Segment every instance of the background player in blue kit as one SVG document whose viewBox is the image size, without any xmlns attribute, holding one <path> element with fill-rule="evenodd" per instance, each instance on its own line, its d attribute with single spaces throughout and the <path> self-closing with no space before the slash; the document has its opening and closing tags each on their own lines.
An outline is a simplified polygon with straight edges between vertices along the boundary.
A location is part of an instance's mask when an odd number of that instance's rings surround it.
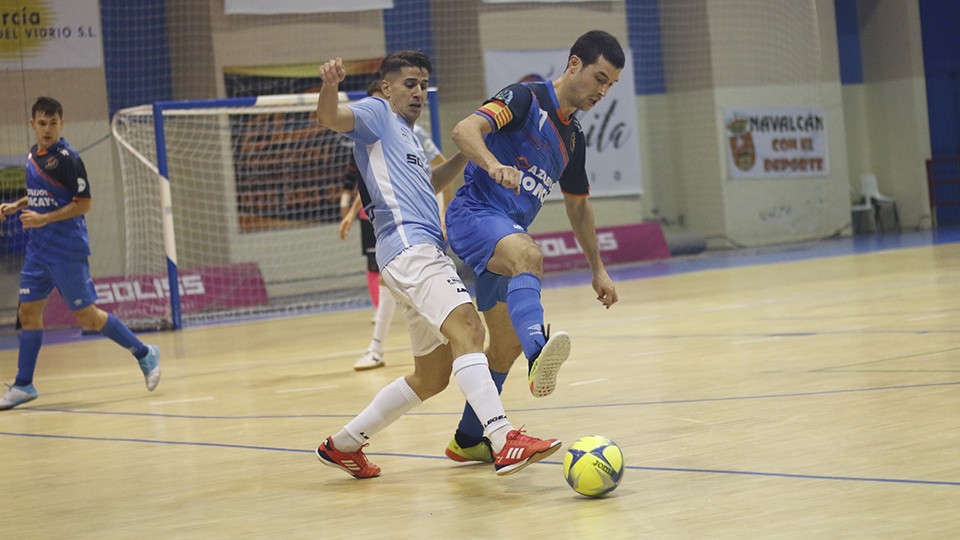
<svg viewBox="0 0 960 540">
<path fill-rule="evenodd" d="M 85 167 L 80 157 L 60 135 L 63 125 L 63 110 L 60 102 L 48 97 L 39 97 L 32 108 L 30 121 L 38 143 L 31 148 L 26 167 L 27 196 L 11 203 L 0 204 L 0 220 L 22 209 L 20 220 L 28 235 L 25 263 L 21 272 L 18 318 L 21 328 L 19 334 L 18 373 L 15 381 L 0 398 L 0 410 L 9 409 L 37 398 L 38 394 L 32 383 L 43 335 L 43 311 L 49 295 L 55 286 L 83 329 L 101 333 L 131 352 L 137 359 L 149 390 L 154 390 L 160 380 L 159 351 L 155 346 L 143 344 L 120 320 L 95 306 L 97 295 L 90 275 L 88 259 L 90 251 L 84 214 L 91 208 L 90 188 Z"/>
<path fill-rule="evenodd" d="M 592 285 L 599 300 L 607 309 L 617 301 L 617 292 L 601 260 L 597 243 L 593 210 L 588 201 L 589 185 L 585 170 L 585 139 L 574 112 L 591 110 L 618 80 L 625 61 L 623 51 L 617 39 L 604 31 L 592 31 L 580 36 L 571 49 L 565 71 L 554 81 L 517 83 L 507 86 L 454 128 L 453 140 L 470 160 L 465 172 L 465 184 L 458 191 L 447 212 L 447 233 L 453 251 L 477 272 L 477 303 L 490 331 L 490 343 L 487 351 L 494 380 L 500 390 L 512 364 L 522 350 L 528 361 L 528 382 L 533 396 L 544 397 L 554 391 L 558 370 L 570 353 L 570 337 L 562 331 L 547 335 L 540 295 L 544 254 L 526 231 L 557 182 L 563 192 L 567 215 L 593 273 Z M 491 455 L 482 436 L 481 425 L 468 403 L 456 433 L 445 454 L 455 461 L 491 461 Z"/>
<path fill-rule="evenodd" d="M 322 124 L 355 140 L 354 153 L 366 191 L 365 209 L 375 228 L 377 261 L 384 281 L 396 299 L 403 304 L 414 357 L 414 372 L 387 385 L 360 414 L 323 442 L 315 451 L 322 464 L 341 469 L 359 479 L 379 476 L 380 468 L 368 461 L 362 450 L 369 438 L 448 385 L 451 374 L 482 421 L 483 433 L 491 442 L 497 475 L 510 474 L 559 450 L 559 439 L 539 440 L 513 428 L 507 418 L 483 352 L 484 328 L 468 292 L 457 274 L 453 261 L 444 253 L 445 244 L 435 194 L 452 181 L 466 165 L 466 158 L 459 153 L 432 170 L 412 129 L 425 104 L 431 66 L 429 58 L 421 52 L 403 51 L 386 56 L 381 65 L 381 90 L 386 99 L 369 97 L 347 106 L 339 106 L 338 89 L 346 74 L 341 58 L 329 61 L 319 68 L 323 84 L 318 98 L 317 119 Z"/>
</svg>

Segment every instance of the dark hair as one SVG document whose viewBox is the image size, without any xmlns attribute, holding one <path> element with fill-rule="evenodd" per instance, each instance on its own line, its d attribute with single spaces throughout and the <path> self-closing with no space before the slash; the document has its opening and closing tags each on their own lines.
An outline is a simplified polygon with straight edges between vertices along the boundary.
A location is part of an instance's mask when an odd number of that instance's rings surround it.
<svg viewBox="0 0 960 540">
<path fill-rule="evenodd" d="M 405 67 L 424 68 L 428 73 L 433 71 L 430 59 L 426 54 L 418 51 L 405 50 L 393 53 L 389 55 L 382 61 L 380 70 L 381 76 L 385 78 L 390 74 L 401 71 Z"/>
<path fill-rule="evenodd" d="M 63 108 L 59 101 L 52 98 L 44 96 L 40 96 L 33 105 L 31 111 L 31 118 L 35 118 L 38 112 L 45 116 L 63 116 Z"/>
<path fill-rule="evenodd" d="M 378 73 L 376 78 L 370 82 L 366 90 L 367 95 L 370 96 L 376 93 L 381 91 L 381 85 L 382 79 Z"/>
<path fill-rule="evenodd" d="M 622 69 L 625 62 L 623 49 L 618 41 L 613 35 L 601 30 L 592 30 L 579 37 L 570 50 L 570 56 L 575 55 L 580 58 L 585 66 L 598 62 L 600 55 L 618 69 Z"/>
</svg>

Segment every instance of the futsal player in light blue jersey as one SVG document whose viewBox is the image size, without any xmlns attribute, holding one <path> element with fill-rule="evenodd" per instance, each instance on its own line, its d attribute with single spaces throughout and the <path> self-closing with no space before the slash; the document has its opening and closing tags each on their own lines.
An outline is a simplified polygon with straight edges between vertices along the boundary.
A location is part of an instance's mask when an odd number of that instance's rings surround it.
<svg viewBox="0 0 960 540">
<path fill-rule="evenodd" d="M 585 138 L 574 113 L 592 109 L 617 82 L 624 64 L 624 52 L 615 37 L 603 31 L 592 31 L 580 36 L 571 49 L 565 70 L 556 81 L 517 83 L 504 88 L 454 128 L 453 140 L 470 161 L 465 172 L 465 184 L 458 191 L 447 212 L 447 234 L 453 251 L 477 272 L 477 303 L 491 335 L 487 352 L 495 384 L 501 389 L 511 365 L 522 351 L 528 362 L 528 383 L 533 396 L 545 397 L 555 390 L 558 369 L 570 354 L 570 337 L 562 331 L 547 335 L 540 296 L 544 256 L 527 231 L 549 193 L 560 184 L 572 229 L 593 272 L 592 284 L 598 299 L 607 309 L 617 301 L 616 289 L 601 260 L 597 243 L 594 215 L 588 200 L 589 185 L 585 170 Z M 491 461 L 491 455 L 475 412 L 467 405 L 456 433 L 445 452 L 454 461 Z"/>
<path fill-rule="evenodd" d="M 382 469 L 368 461 L 362 449 L 370 438 L 421 402 L 445 389 L 452 375 L 481 420 L 483 435 L 490 441 L 497 475 L 508 475 L 555 452 L 561 445 L 557 439 L 540 440 L 513 428 L 507 418 L 483 351 L 484 327 L 451 259 L 444 253 L 445 243 L 435 194 L 451 182 L 464 168 L 467 159 L 459 153 L 431 170 L 422 147 L 412 129 L 426 102 L 431 64 L 428 56 L 416 51 L 403 51 L 386 56 L 381 65 L 383 98 L 369 97 L 349 105 L 339 105 L 339 84 L 347 76 L 341 59 L 330 60 L 319 68 L 323 85 L 318 97 L 317 118 L 320 123 L 355 140 L 354 154 L 366 191 L 365 210 L 373 224 L 376 237 L 376 257 L 384 283 L 404 309 L 414 357 L 414 372 L 389 384 L 376 395 L 370 404 L 338 432 L 324 440 L 315 452 L 322 464 L 341 469 L 358 478 L 378 477 Z"/>
<path fill-rule="evenodd" d="M 153 391 L 160 380 L 159 351 L 157 347 L 143 344 L 119 319 L 95 306 L 97 295 L 90 275 L 88 259 L 90 251 L 84 215 L 91 209 L 90 188 L 84 164 L 80 157 L 60 135 L 63 128 L 63 107 L 53 98 L 39 97 L 32 107 L 30 123 L 38 142 L 31 148 L 26 167 L 26 196 L 14 202 L 0 204 L 0 220 L 21 210 L 20 220 L 28 235 L 25 262 L 21 272 L 18 318 L 21 328 L 18 334 L 18 371 L 15 381 L 0 398 L 0 410 L 10 409 L 39 397 L 33 379 L 44 333 L 43 314 L 47 298 L 55 286 L 83 329 L 101 333 L 131 352 L 138 361 L 148 390 Z"/>
</svg>

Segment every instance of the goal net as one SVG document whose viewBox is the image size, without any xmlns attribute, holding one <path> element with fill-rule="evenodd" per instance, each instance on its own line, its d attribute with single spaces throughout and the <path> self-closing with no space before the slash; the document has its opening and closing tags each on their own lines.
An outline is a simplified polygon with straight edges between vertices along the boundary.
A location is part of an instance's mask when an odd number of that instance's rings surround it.
<svg viewBox="0 0 960 540">
<path fill-rule="evenodd" d="M 338 238 L 342 181 L 352 154 L 352 141 L 317 124 L 315 116 L 317 93 L 210 100 L 173 101 L 122 109 L 115 114 L 112 127 L 119 153 L 123 185 L 126 230 L 125 281 L 98 284 L 101 304 L 115 302 L 113 310 L 133 328 L 177 328 L 186 323 L 359 307 L 369 302 L 366 285 L 366 263 L 359 244 L 359 222 L 344 241 Z M 420 121 L 429 133 L 433 116 L 426 110 Z M 341 102 L 365 97 L 365 93 L 341 93 Z M 432 89 L 428 99 L 435 108 L 436 94 Z"/>
</svg>

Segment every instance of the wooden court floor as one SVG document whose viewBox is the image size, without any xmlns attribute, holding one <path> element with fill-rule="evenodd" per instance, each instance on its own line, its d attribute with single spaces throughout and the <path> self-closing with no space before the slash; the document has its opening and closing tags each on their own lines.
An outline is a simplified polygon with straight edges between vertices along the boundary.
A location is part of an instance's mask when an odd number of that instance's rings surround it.
<svg viewBox="0 0 960 540">
<path fill-rule="evenodd" d="M 367 404 L 376 391 L 412 368 L 407 339 L 398 316 L 388 340 L 387 368 L 356 374 L 351 365 L 370 339 L 370 312 L 366 310 L 195 328 L 145 336 L 162 347 L 163 380 L 155 393 L 146 393 L 136 364 L 113 343 L 98 338 L 44 347 L 36 377 L 40 400 L 0 414 L 0 452 L 4 498 L 0 506 L 2 538 L 687 538 L 958 538 L 960 529 L 960 243 L 710 269 L 618 282 L 621 303 L 606 312 L 586 285 L 545 289 L 543 296 L 549 323 L 572 334 L 573 350 L 554 396 L 535 400 L 525 388 L 525 370 L 518 362 L 502 395 L 512 421 L 535 435 L 561 437 L 567 445 L 583 435 L 604 434 L 621 445 L 628 467 L 622 484 L 608 499 L 586 500 L 568 488 L 561 475 L 562 452 L 511 477 L 496 477 L 490 465 L 458 465 L 442 457 L 463 405 L 455 384 L 374 438 L 367 452 L 384 470 L 380 478 L 360 481 L 317 463 L 312 449 Z M 16 350 L 0 350 L 0 380 L 9 382 L 15 373 Z"/>
</svg>

